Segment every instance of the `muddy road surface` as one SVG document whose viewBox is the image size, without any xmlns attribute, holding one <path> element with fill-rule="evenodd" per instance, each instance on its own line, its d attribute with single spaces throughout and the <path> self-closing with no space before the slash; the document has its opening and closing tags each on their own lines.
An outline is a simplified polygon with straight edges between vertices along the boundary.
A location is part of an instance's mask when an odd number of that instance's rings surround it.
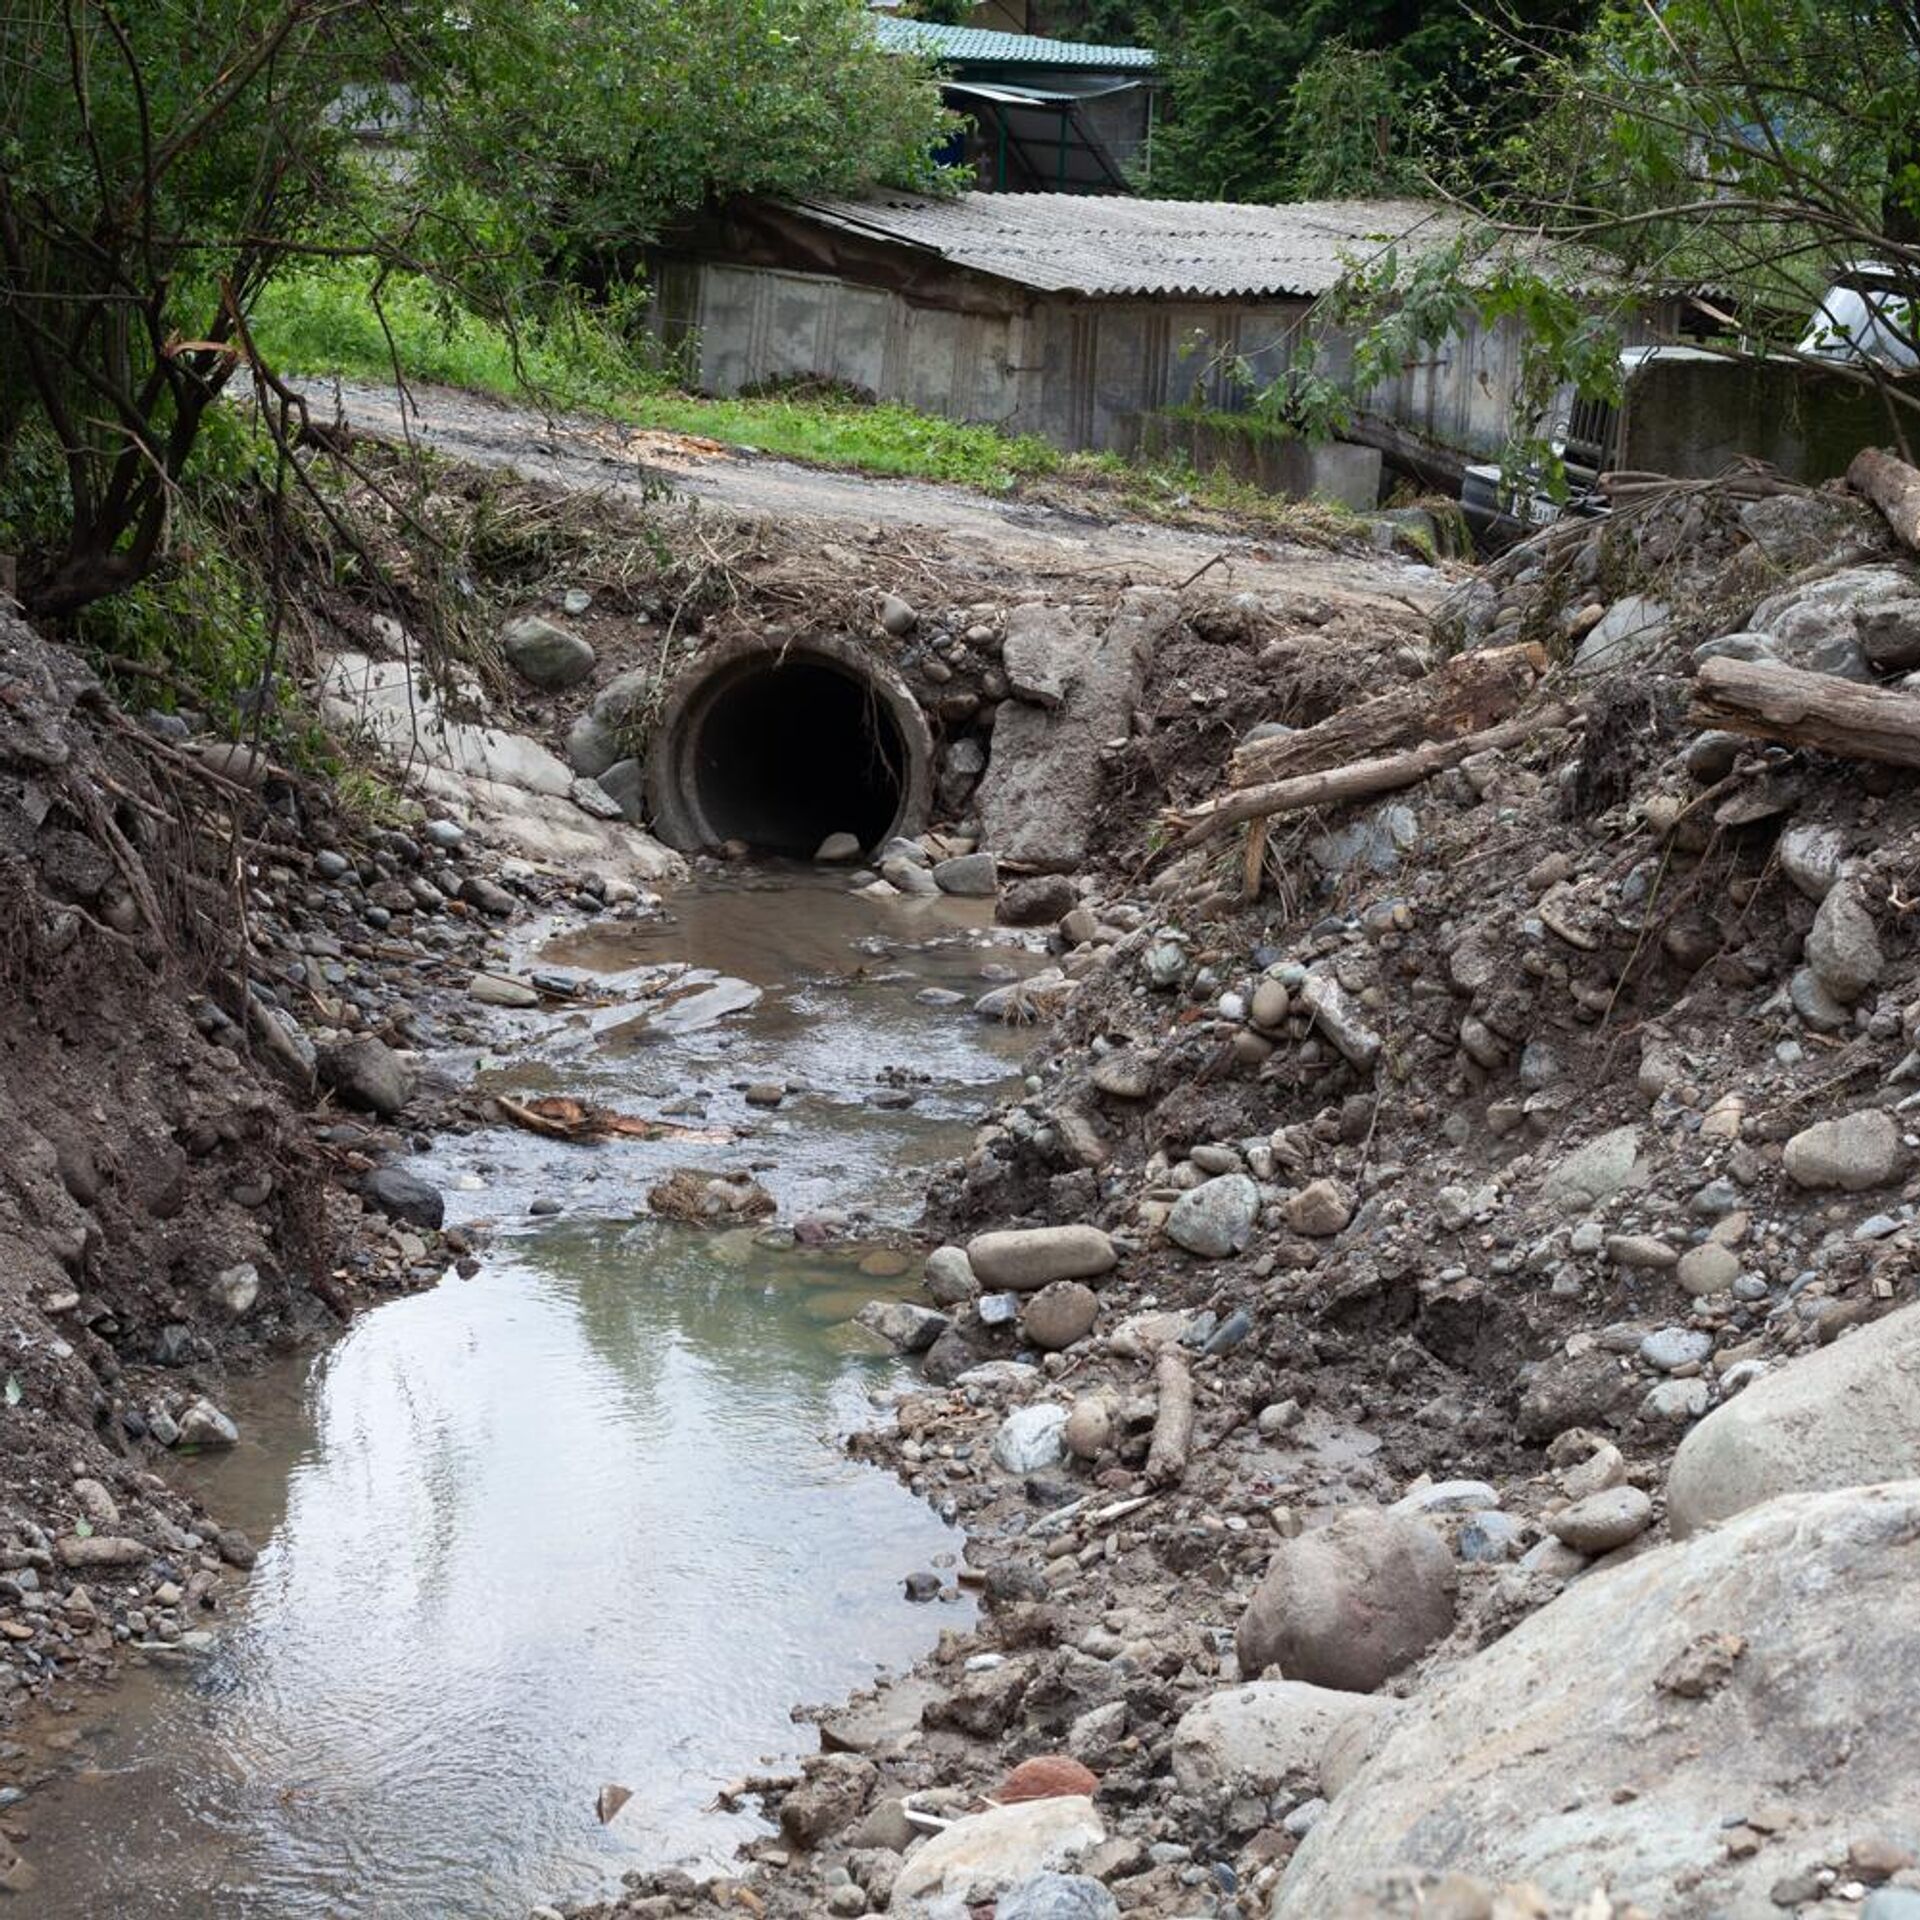
<svg viewBox="0 0 1920 1920">
<path fill-rule="evenodd" d="M 850 540 L 911 530 L 934 542 L 950 562 L 973 563 L 986 578 L 1024 573 L 1033 580 L 1178 586 L 1201 573 L 1216 589 L 1326 594 L 1349 600 L 1375 597 L 1403 608 L 1438 593 L 1439 576 L 1386 553 L 1340 552 L 1251 535 L 1186 529 L 1014 500 L 998 501 L 964 487 L 819 469 L 672 433 L 627 428 L 596 417 L 543 412 L 445 388 L 414 386 L 406 390 L 340 380 L 309 380 L 305 390 L 319 420 L 340 419 L 354 430 L 484 467 L 509 468 L 530 480 L 639 505 L 665 488 L 673 498 L 737 515 L 816 525 L 824 538 Z"/>
</svg>

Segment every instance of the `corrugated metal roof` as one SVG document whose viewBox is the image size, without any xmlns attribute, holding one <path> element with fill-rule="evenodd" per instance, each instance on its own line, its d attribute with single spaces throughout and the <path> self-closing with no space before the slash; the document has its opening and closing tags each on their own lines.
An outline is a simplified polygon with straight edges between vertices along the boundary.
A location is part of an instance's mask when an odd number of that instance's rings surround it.
<svg viewBox="0 0 1920 1920">
<path fill-rule="evenodd" d="M 877 17 L 872 24 L 882 45 L 895 50 L 925 53 L 948 62 L 1057 68 L 1072 67 L 1150 71 L 1158 65 L 1154 51 L 1144 47 L 1100 45 L 891 17 Z"/>
<path fill-rule="evenodd" d="M 792 203 L 806 218 L 928 252 L 968 269 L 1039 290 L 1097 296 L 1314 297 L 1333 289 L 1356 261 L 1366 261 L 1394 243 L 1440 245 L 1463 231 L 1467 218 L 1443 206 L 1412 200 L 1312 202 L 1270 206 L 1031 193 L 970 193 L 947 200 L 895 192 L 860 200 L 813 198 Z"/>
</svg>

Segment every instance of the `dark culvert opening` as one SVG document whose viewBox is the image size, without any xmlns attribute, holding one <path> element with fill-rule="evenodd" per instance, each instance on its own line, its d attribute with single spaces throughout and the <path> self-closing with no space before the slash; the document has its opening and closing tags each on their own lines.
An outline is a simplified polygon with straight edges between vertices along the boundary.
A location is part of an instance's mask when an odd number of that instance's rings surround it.
<svg viewBox="0 0 1920 1920">
<path fill-rule="evenodd" d="M 898 724 L 872 688 L 829 665 L 793 661 L 742 677 L 717 693 L 701 720 L 692 768 L 700 811 L 717 839 L 737 839 L 760 851 L 810 857 L 830 833 L 850 832 L 869 848 L 891 832 L 901 807 L 907 759 Z"/>
<path fill-rule="evenodd" d="M 662 840 L 684 853 L 716 848 L 735 840 L 759 852 L 810 858 L 829 834 L 852 833 L 870 851 L 896 835 L 918 835 L 929 822 L 934 751 L 931 728 L 912 690 L 882 649 L 849 635 L 816 634 L 797 639 L 738 634 L 708 645 L 671 683 L 645 748 L 644 774 L 650 824 Z"/>
</svg>

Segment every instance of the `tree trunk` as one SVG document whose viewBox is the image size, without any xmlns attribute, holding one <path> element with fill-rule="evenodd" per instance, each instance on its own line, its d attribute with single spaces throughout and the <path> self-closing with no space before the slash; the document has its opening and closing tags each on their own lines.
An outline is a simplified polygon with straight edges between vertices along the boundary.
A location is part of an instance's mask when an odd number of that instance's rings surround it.
<svg viewBox="0 0 1920 1920">
<path fill-rule="evenodd" d="M 1172 854 L 1187 851 L 1227 827 L 1247 820 L 1341 804 L 1412 786 L 1476 753 L 1514 746 L 1539 732 L 1566 725 L 1575 716 L 1573 707 L 1555 704 L 1483 731 L 1455 739 L 1429 742 L 1397 754 L 1360 760 L 1347 765 L 1221 795 L 1203 806 L 1167 817 L 1180 836 L 1166 850 Z"/>
<path fill-rule="evenodd" d="M 1726 729 L 1849 758 L 1920 769 L 1920 696 L 1775 665 L 1718 658 L 1706 661 L 1694 685 L 1688 721 L 1701 727 Z"/>
<path fill-rule="evenodd" d="M 1878 449 L 1868 448 L 1856 455 L 1847 472 L 1848 482 L 1879 509 L 1897 538 L 1911 550 L 1920 551 L 1920 470 Z"/>
<path fill-rule="evenodd" d="M 1512 712 L 1547 667 L 1546 653 L 1535 644 L 1463 653 L 1446 661 L 1438 671 L 1338 712 L 1315 725 L 1286 736 L 1255 741 L 1236 749 L 1229 766 L 1230 785 L 1244 787 L 1333 767 L 1392 748 L 1482 729 Z"/>
</svg>

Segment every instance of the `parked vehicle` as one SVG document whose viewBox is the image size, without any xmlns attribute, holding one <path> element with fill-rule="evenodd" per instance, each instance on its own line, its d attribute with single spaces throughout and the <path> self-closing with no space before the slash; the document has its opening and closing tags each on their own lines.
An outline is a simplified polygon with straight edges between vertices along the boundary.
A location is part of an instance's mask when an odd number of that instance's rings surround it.
<svg viewBox="0 0 1920 1920">
<path fill-rule="evenodd" d="M 1874 360 L 1903 371 L 1920 370 L 1920 283 L 1913 270 L 1870 261 L 1856 263 L 1844 271 L 1824 293 L 1798 349 L 1801 354 L 1841 360 Z"/>
</svg>

